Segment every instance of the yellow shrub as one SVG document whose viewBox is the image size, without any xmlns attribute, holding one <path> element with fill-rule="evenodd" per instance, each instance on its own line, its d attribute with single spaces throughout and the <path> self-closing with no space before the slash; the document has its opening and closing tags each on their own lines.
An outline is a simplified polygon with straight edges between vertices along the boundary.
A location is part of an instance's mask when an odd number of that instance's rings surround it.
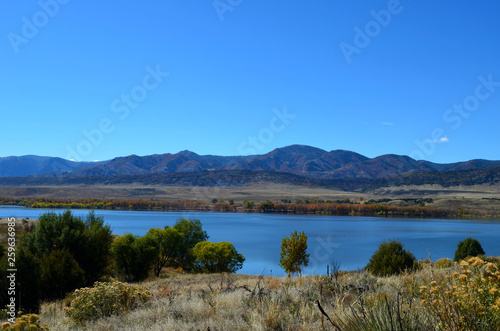
<svg viewBox="0 0 500 331">
<path fill-rule="evenodd" d="M 425 308 L 438 319 L 443 328 L 463 330 L 474 329 L 493 329 L 500 330 L 500 316 L 498 306 L 500 302 L 500 273 L 497 266 L 493 263 L 485 261 L 477 257 L 473 257 L 465 261 L 460 261 L 461 273 L 456 272 L 441 279 L 432 280 L 428 286 L 421 286 L 420 290 L 422 302 Z"/>
<path fill-rule="evenodd" d="M 141 286 L 135 286 L 120 282 L 116 281 L 112 282 L 96 282 L 92 288 L 83 288 L 75 291 L 69 298 L 68 307 L 65 308 L 65 314 L 78 323 L 82 323 L 88 320 L 91 320 L 106 316 L 117 315 L 123 314 L 135 308 L 141 303 L 148 301 L 151 295 L 148 289 Z"/>
</svg>

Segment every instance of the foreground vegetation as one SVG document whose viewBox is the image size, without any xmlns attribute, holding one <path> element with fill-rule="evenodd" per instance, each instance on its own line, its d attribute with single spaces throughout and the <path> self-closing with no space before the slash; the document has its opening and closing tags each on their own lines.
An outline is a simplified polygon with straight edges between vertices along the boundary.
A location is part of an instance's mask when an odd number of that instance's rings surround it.
<svg viewBox="0 0 500 331">
<path fill-rule="evenodd" d="M 134 210 L 171 211 L 187 211 L 247 212 L 270 213 L 330 215 L 345 216 L 367 216 L 400 217 L 449 218 L 500 218 L 496 212 L 490 213 L 468 208 L 438 208 L 425 205 L 433 200 L 429 198 L 401 199 L 404 203 L 410 205 L 391 205 L 392 199 L 369 200 L 364 202 L 361 196 L 357 202 L 347 199 L 331 201 L 317 200 L 297 200 L 293 202 L 287 199 L 283 199 L 279 202 L 265 201 L 257 204 L 252 201 L 245 201 L 239 205 L 232 200 L 227 201 L 214 199 L 210 203 L 199 201 L 186 201 L 130 200 L 88 199 L 51 199 L 47 198 L 21 199 L 0 198 L 0 205 L 17 205 L 31 208 L 78 209 Z"/>
<path fill-rule="evenodd" d="M 89 319 L 83 324 L 78 324 L 67 314 L 62 301 L 46 302 L 42 305 L 41 319 L 53 330 L 81 329 L 98 330 L 218 330 L 498 330 L 500 326 L 500 275 L 497 258 L 475 258 L 459 263 L 447 260 L 429 261 L 419 261 L 419 271 L 394 276 L 376 277 L 367 272 L 342 272 L 328 276 L 289 277 L 251 276 L 232 274 L 193 275 L 170 272 L 169 277 L 141 283 L 147 290 L 148 300 L 125 313 Z"/>
</svg>

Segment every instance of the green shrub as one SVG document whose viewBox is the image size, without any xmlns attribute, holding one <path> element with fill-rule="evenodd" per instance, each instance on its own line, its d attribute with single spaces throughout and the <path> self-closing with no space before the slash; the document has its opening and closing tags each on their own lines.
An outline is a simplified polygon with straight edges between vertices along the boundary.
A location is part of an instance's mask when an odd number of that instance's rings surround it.
<svg viewBox="0 0 500 331">
<path fill-rule="evenodd" d="M 453 266 L 454 264 L 453 260 L 449 258 L 440 258 L 442 259 L 438 259 L 435 263 L 435 267 L 439 269 L 443 269 L 448 268 Z"/>
<path fill-rule="evenodd" d="M 388 242 L 385 241 L 380 244 L 378 249 L 371 258 L 366 268 L 366 270 L 377 276 L 387 276 L 401 273 L 406 270 L 414 270 L 416 263 L 416 259 L 414 255 L 407 250 L 405 250 L 403 244 L 398 241 L 393 240 Z"/>
<path fill-rule="evenodd" d="M 81 324 L 87 321 L 113 315 L 122 315 L 138 307 L 141 303 L 145 303 L 150 299 L 151 295 L 148 289 L 144 287 L 135 285 L 131 285 L 121 282 L 116 281 L 112 282 L 96 282 L 92 288 L 84 288 L 76 290 L 69 296 L 68 307 L 65 307 L 65 314 L 77 323 Z"/>
<path fill-rule="evenodd" d="M 485 253 L 481 246 L 481 245 L 478 240 L 469 237 L 464 240 L 460 242 L 459 243 L 456 251 L 455 254 L 454 260 L 457 261 L 464 259 L 467 257 L 474 257 L 480 255 L 484 255 Z"/>
</svg>

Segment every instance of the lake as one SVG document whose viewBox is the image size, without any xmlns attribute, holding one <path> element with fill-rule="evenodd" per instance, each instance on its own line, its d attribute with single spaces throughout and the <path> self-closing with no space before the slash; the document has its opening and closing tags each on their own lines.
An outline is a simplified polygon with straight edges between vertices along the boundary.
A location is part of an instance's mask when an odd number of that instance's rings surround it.
<svg viewBox="0 0 500 331">
<path fill-rule="evenodd" d="M 458 242 L 470 236 L 479 240 L 487 255 L 500 256 L 500 220 L 476 220 L 424 219 L 302 215 L 238 213 L 192 212 L 123 211 L 110 210 L 97 210 L 96 214 L 103 217 L 106 223 L 110 225 L 113 233 L 120 234 L 128 232 L 141 235 L 145 234 L 149 228 L 172 226 L 179 217 L 200 219 L 212 242 L 227 241 L 233 243 L 237 250 L 247 258 L 239 273 L 252 274 L 261 274 L 281 276 L 285 272 L 278 266 L 280 251 L 281 239 L 294 231 L 304 231 L 308 238 L 309 267 L 304 270 L 303 274 L 325 274 L 327 265 L 332 257 L 340 263 L 343 270 L 354 270 L 363 268 L 383 240 L 399 239 L 419 260 L 428 257 L 428 248 L 434 261 L 443 257 L 453 258 Z M 47 210 L 7 206 L 0 206 L 0 217 L 36 218 Z M 85 217 L 89 210 L 72 210 L 73 214 Z M 59 213 L 65 210 L 50 210 Z"/>
</svg>

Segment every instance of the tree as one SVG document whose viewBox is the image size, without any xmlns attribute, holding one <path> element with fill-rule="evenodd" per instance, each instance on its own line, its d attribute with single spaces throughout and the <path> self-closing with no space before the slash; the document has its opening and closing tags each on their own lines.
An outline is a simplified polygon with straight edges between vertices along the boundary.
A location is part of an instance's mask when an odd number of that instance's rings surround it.
<svg viewBox="0 0 500 331">
<path fill-rule="evenodd" d="M 91 285 L 106 273 L 109 262 L 109 251 L 113 238 L 109 224 L 105 226 L 102 217 L 96 217 L 94 212 L 90 212 L 85 221 L 79 217 L 75 216 L 69 210 L 61 214 L 57 214 L 53 212 L 42 214 L 39 218 L 35 227 L 34 231 L 21 238 L 21 242 L 39 259 L 50 255 L 53 251 L 66 249 L 73 257 L 79 265 L 85 272 L 85 285 Z"/>
<path fill-rule="evenodd" d="M 402 243 L 394 240 L 387 242 L 384 240 L 379 246 L 378 250 L 372 255 L 366 268 L 366 270 L 377 276 L 387 276 L 401 273 L 406 270 L 413 269 L 416 262 L 415 256 L 407 250 L 405 250 Z"/>
<path fill-rule="evenodd" d="M 82 286 L 90 285 L 108 273 L 111 243 L 113 239 L 109 225 L 104 225 L 103 219 L 90 212 L 86 220 L 75 216 L 69 210 L 60 214 L 52 212 L 45 213 L 40 216 L 33 231 L 19 236 L 18 248 L 19 252 L 16 263 L 18 271 L 17 276 L 20 300 L 23 310 L 36 311 L 41 300 L 61 297 L 66 293 Z"/>
<path fill-rule="evenodd" d="M 232 273 L 242 268 L 243 263 L 245 259 L 242 254 L 239 254 L 232 243 L 226 242 L 212 243 L 214 242 L 202 241 L 204 242 L 197 243 L 193 250 L 193 253 L 199 265 L 199 269 L 204 272 L 213 273 L 231 272 Z"/>
<path fill-rule="evenodd" d="M 182 234 L 182 239 L 179 246 L 178 256 L 178 260 L 179 264 L 183 266 L 188 268 L 192 266 L 195 260 L 193 256 L 193 249 L 197 243 L 202 242 L 208 240 L 209 237 L 206 231 L 203 230 L 200 220 L 196 219 L 189 219 L 179 218 L 172 228 Z"/>
<path fill-rule="evenodd" d="M 42 287 L 44 291 L 43 296 L 49 299 L 63 299 L 65 294 L 70 291 L 77 288 L 83 287 L 85 283 L 84 277 L 85 273 L 78 263 L 67 249 L 52 251 L 50 255 L 41 259 Z"/>
<path fill-rule="evenodd" d="M 168 227 L 164 229 L 156 228 L 151 228 L 146 235 L 147 240 L 149 241 L 149 245 L 156 248 L 157 253 L 153 260 L 153 269 L 156 276 L 159 276 L 162 268 L 171 264 L 179 255 L 183 237 L 183 235 L 176 230 Z"/>
<path fill-rule="evenodd" d="M 484 255 L 485 253 L 481 245 L 478 240 L 469 237 L 459 243 L 456 250 L 454 260 L 457 261 L 461 260 L 469 256 L 473 256 Z"/>
<path fill-rule="evenodd" d="M 249 210 L 254 208 L 255 205 L 254 201 L 246 201 L 246 200 L 243 202 L 244 208 Z"/>
<path fill-rule="evenodd" d="M 117 277 L 124 281 L 133 282 L 138 282 L 147 278 L 154 260 L 158 254 L 157 249 L 151 245 L 150 241 L 145 236 L 141 237 L 130 233 L 127 233 L 122 236 L 117 237 L 111 246 L 111 252 L 114 262 L 114 269 Z"/>
<path fill-rule="evenodd" d="M 17 286 L 16 291 L 17 298 L 16 303 L 19 304 L 18 310 L 25 312 L 37 313 L 39 310 L 42 298 L 41 293 L 42 286 L 41 285 L 41 277 L 42 279 L 40 261 L 30 250 L 25 247 L 21 243 L 16 248 L 16 266 L 17 270 L 16 275 Z"/>
<path fill-rule="evenodd" d="M 281 251 L 279 265 L 287 272 L 288 276 L 293 273 L 301 273 L 303 267 L 307 267 L 309 260 L 309 256 L 311 255 L 306 253 L 307 249 L 307 237 L 303 232 L 299 233 L 295 230 L 290 237 L 283 237 L 281 244 Z"/>
</svg>

